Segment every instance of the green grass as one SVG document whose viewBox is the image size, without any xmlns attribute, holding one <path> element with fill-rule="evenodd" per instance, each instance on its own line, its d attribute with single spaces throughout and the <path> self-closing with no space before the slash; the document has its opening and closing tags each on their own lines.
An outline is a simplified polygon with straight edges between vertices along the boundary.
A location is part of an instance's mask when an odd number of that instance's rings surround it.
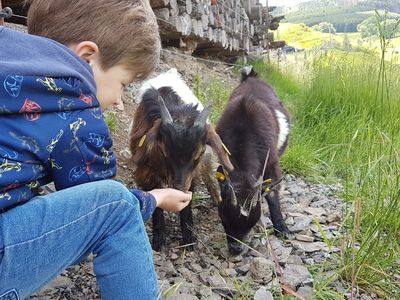
<svg viewBox="0 0 400 300">
<path fill-rule="evenodd" d="M 400 274 L 400 107 L 399 99 L 400 91 L 400 66 L 383 63 L 385 74 L 380 69 L 381 63 L 377 57 L 369 55 L 354 55 L 338 51 L 334 51 L 314 59 L 308 69 L 304 89 L 296 88 L 296 80 L 282 75 L 273 67 L 265 66 L 259 63 L 257 67 L 263 78 L 270 82 L 290 109 L 294 118 L 294 126 L 288 150 L 281 160 L 285 171 L 322 180 L 328 179 L 342 182 L 344 186 L 343 196 L 347 203 L 347 217 L 344 221 L 343 238 L 337 242 L 341 249 L 340 264 L 336 269 L 340 276 L 351 283 L 375 292 L 386 298 L 394 298 L 400 295 L 400 286 L 396 279 Z"/>
<path fill-rule="evenodd" d="M 233 89 L 228 88 L 219 80 L 212 80 L 209 82 L 205 82 L 202 78 L 200 74 L 195 76 L 193 89 L 195 94 L 202 103 L 205 104 L 211 101 L 212 103 L 212 110 L 209 116 L 211 123 L 215 125 L 225 106 Z"/>
<path fill-rule="evenodd" d="M 115 133 L 118 128 L 118 122 L 117 115 L 115 111 L 109 110 L 111 111 L 107 111 L 104 115 L 105 121 L 111 133 Z"/>
</svg>

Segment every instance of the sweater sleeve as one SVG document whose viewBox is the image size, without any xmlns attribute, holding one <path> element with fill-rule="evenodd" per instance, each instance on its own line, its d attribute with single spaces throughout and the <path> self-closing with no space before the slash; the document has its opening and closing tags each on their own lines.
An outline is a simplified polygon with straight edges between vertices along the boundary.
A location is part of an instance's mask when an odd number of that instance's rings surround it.
<svg viewBox="0 0 400 300">
<path fill-rule="evenodd" d="M 151 217 L 156 207 L 156 201 L 155 197 L 151 194 L 147 192 L 141 191 L 143 190 L 131 189 L 133 190 L 129 190 L 139 199 L 140 205 L 140 209 L 143 220 L 145 222 Z"/>
<path fill-rule="evenodd" d="M 52 175 L 56 189 L 59 190 L 89 182 L 107 179 L 114 179 L 116 175 L 116 159 L 112 149 L 112 140 L 107 126 L 98 108 L 92 108 L 79 111 L 69 118 L 66 127 L 58 133 L 57 137 L 53 139 L 51 154 L 48 163 L 48 167 Z M 135 197 L 139 200 L 142 217 L 144 221 L 148 220 L 154 211 L 156 206 L 156 200 L 152 194 L 138 190 L 130 190 Z"/>
</svg>

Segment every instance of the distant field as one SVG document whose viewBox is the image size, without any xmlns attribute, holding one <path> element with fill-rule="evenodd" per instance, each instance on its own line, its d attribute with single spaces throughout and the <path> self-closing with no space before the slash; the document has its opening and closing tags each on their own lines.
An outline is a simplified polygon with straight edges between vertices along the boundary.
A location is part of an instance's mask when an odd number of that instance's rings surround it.
<svg viewBox="0 0 400 300">
<path fill-rule="evenodd" d="M 352 48 L 352 52 L 372 51 L 378 54 L 380 51 L 380 42 L 378 38 L 367 40 L 361 39 L 360 33 L 346 33 L 348 34 L 340 33 L 332 34 L 319 32 L 303 24 L 285 23 L 281 23 L 276 33 L 276 39 L 285 40 L 287 44 L 297 48 L 308 50 L 318 47 L 324 46 L 328 46 L 339 49 L 343 47 L 345 35 L 347 35 Z M 393 54 L 399 59 L 400 53 L 400 36 L 391 40 L 387 52 L 387 58 L 390 60 Z"/>
</svg>

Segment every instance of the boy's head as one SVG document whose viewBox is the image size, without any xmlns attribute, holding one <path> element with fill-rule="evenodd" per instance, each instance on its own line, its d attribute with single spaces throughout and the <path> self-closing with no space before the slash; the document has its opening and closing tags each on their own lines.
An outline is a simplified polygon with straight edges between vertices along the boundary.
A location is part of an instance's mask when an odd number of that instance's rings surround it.
<svg viewBox="0 0 400 300">
<path fill-rule="evenodd" d="M 161 45 L 157 22 L 148 0 L 98 0 L 94 1 L 82 0 L 67 1 L 63 0 L 25 0 L 29 6 L 28 17 L 28 33 L 44 36 L 57 41 L 69 47 L 90 64 L 93 70 L 98 88 L 98 98 L 103 107 L 109 106 L 111 103 L 103 105 L 107 101 L 112 103 L 112 99 L 103 99 L 103 83 L 107 83 L 107 78 L 119 73 L 124 78 L 124 82 L 119 82 L 124 85 L 133 81 L 145 79 L 155 68 L 158 62 Z M 123 86 L 119 89 L 121 94 Z"/>
</svg>

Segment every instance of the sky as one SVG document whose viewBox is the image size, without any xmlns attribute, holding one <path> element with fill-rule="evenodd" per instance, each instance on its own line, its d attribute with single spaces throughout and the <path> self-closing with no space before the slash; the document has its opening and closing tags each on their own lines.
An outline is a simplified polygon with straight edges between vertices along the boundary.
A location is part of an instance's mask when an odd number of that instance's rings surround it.
<svg viewBox="0 0 400 300">
<path fill-rule="evenodd" d="M 302 2 L 306 2 L 310 0 L 268 0 L 269 7 L 270 6 L 293 6 L 297 4 Z M 265 5 L 266 1 L 267 0 L 261 0 L 259 1 Z"/>
</svg>

